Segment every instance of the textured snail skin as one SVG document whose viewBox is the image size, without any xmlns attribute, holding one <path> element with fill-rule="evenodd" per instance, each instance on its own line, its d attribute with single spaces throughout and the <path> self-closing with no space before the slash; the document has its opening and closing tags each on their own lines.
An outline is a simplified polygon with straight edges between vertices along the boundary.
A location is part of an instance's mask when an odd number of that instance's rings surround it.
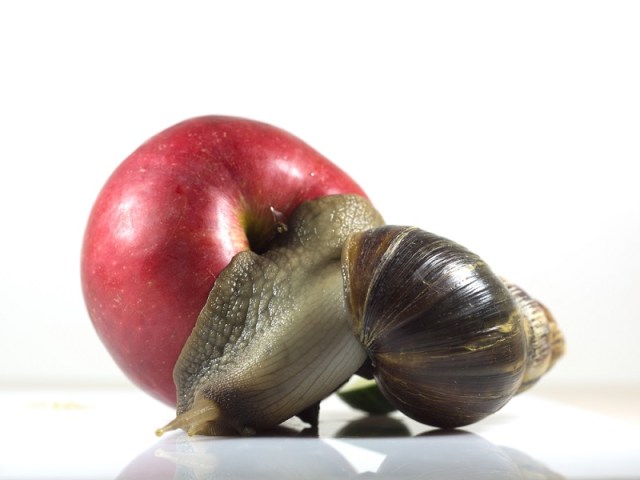
<svg viewBox="0 0 640 480">
<path fill-rule="evenodd" d="M 349 234 L 383 224 L 382 219 L 368 201 L 357 195 L 336 195 L 305 203 L 295 211 L 286 231 L 264 255 L 258 255 L 250 251 L 239 253 L 217 279 L 192 333 L 182 351 L 174 370 L 174 379 L 178 390 L 176 419 L 157 433 L 180 427 L 191 434 L 223 435 L 246 434 L 274 426 L 304 411 L 326 397 L 348 379 L 366 359 L 366 354 L 349 327 L 343 294 L 341 272 L 341 249 Z"/>
</svg>

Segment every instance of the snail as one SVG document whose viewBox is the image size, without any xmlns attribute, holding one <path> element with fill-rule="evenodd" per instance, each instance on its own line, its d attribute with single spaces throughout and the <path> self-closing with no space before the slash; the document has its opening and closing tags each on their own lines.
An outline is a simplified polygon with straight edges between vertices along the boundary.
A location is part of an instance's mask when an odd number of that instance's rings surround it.
<svg viewBox="0 0 640 480">
<path fill-rule="evenodd" d="M 192 435 L 249 435 L 297 416 L 312 424 L 317 422 L 318 404 L 357 372 L 372 375 L 389 402 L 408 416 L 434 427 L 454 428 L 473 423 L 500 409 L 512 396 L 530 387 L 552 366 L 563 351 L 564 340 L 551 314 L 522 290 L 496 276 L 479 257 L 454 242 L 413 227 L 387 226 L 368 200 L 356 195 L 333 195 L 302 203 L 266 253 L 243 252 L 237 255 L 218 278 L 173 371 L 177 390 L 177 416 L 157 433 L 180 428 Z"/>
</svg>

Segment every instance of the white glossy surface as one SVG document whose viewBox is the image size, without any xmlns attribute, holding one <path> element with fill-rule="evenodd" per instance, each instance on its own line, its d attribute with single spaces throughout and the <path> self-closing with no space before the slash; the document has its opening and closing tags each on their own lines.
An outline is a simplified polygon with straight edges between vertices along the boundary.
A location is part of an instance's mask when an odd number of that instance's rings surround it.
<svg viewBox="0 0 640 480">
<path fill-rule="evenodd" d="M 265 436 L 250 438 L 222 438 L 188 437 L 180 432 L 157 439 L 152 432 L 170 418 L 173 411 L 136 391 L 95 392 L 81 391 L 0 391 L 3 431 L 0 440 L 0 479 L 117 479 L 307 478 L 640 478 L 640 426 L 547 400 L 532 393 L 516 398 L 497 414 L 456 434 L 444 434 L 397 415 L 389 418 L 366 418 L 344 406 L 338 399 L 331 398 L 324 404 L 318 436 L 309 435 L 300 422 L 293 421 Z"/>
</svg>

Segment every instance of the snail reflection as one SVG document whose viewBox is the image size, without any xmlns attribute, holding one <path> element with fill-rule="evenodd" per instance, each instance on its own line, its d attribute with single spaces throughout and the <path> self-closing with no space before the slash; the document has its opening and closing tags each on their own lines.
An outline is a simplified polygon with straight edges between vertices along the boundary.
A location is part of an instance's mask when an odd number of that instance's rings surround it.
<svg viewBox="0 0 640 480">
<path fill-rule="evenodd" d="M 119 476 L 119 480 L 147 478 L 203 480 L 217 478 L 271 478 L 275 479 L 338 478 L 396 478 L 401 479 L 436 478 L 440 479 L 477 478 L 498 479 L 563 478 L 539 462 L 516 450 L 495 445 L 478 435 L 462 431 L 447 432 L 436 429 L 411 438 L 408 427 L 401 421 L 392 417 L 370 416 L 350 422 L 337 432 L 334 438 L 321 438 L 306 436 L 304 432 L 283 428 L 271 430 L 264 436 L 245 438 L 212 438 L 181 433 L 165 437 L 130 463 Z"/>
</svg>

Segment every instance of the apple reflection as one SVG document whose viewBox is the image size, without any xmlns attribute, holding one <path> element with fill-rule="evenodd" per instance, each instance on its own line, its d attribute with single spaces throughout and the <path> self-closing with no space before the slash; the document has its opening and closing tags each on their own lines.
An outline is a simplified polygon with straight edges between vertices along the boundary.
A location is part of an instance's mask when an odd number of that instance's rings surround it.
<svg viewBox="0 0 640 480">
<path fill-rule="evenodd" d="M 271 478 L 281 480 L 315 478 L 380 478 L 413 479 L 431 478 L 446 479 L 559 479 L 563 478 L 536 460 L 514 449 L 497 446 L 478 435 L 463 431 L 447 432 L 436 430 L 412 437 L 402 421 L 389 417 L 366 417 L 345 425 L 333 438 L 316 438 L 303 432 L 282 428 L 268 432 L 265 436 L 246 438 L 228 438 L 190 437 L 183 433 L 174 434 L 163 439 L 132 461 L 120 474 L 119 480 L 152 478 L 157 479 L 180 479 L 201 480 L 217 478 Z"/>
</svg>

